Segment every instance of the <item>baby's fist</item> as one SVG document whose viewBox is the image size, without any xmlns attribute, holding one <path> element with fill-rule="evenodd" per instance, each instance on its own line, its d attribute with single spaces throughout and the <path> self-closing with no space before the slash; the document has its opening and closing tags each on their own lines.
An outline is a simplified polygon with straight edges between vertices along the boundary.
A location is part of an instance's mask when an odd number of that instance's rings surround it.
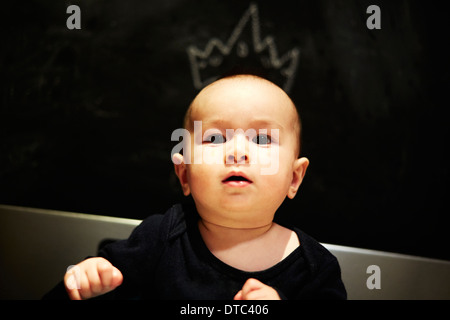
<svg viewBox="0 0 450 320">
<path fill-rule="evenodd" d="M 81 262 L 67 271 L 64 277 L 64 283 L 70 299 L 75 300 L 87 299 L 104 294 L 113 290 L 122 283 L 123 277 L 120 271 L 116 268 L 107 260 L 103 258 L 91 258 Z"/>
<path fill-rule="evenodd" d="M 277 291 L 271 287 L 263 283 L 256 279 L 250 278 L 245 283 L 240 291 L 235 295 L 234 300 L 280 300 L 280 297 Z"/>
</svg>

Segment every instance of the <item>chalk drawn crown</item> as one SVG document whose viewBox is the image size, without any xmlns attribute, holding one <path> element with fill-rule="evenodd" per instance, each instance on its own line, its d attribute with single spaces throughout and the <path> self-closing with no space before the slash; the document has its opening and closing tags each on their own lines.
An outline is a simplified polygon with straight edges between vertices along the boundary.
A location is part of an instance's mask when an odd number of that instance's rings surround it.
<svg viewBox="0 0 450 320">
<path fill-rule="evenodd" d="M 205 61 L 209 60 L 209 64 L 217 67 L 221 65 L 225 57 L 230 55 L 235 49 L 238 57 L 243 58 L 249 54 L 249 46 L 243 41 L 239 41 L 246 26 L 250 24 L 252 43 L 251 45 L 255 54 L 267 53 L 268 54 L 261 58 L 261 62 L 264 67 L 277 70 L 283 79 L 282 88 L 288 93 L 292 87 L 296 73 L 300 55 L 300 49 L 296 47 L 292 48 L 280 57 L 278 53 L 274 37 L 268 36 L 262 39 L 260 32 L 260 24 L 258 6 L 252 2 L 249 7 L 243 15 L 225 43 L 221 40 L 214 37 L 210 39 L 203 50 L 194 45 L 190 45 L 187 49 L 187 53 L 189 58 L 191 69 L 193 84 L 196 89 L 200 89 L 217 79 L 218 75 L 210 77 L 202 77 L 201 71 L 206 69 L 209 65 Z M 212 53 L 218 50 L 223 57 L 213 57 Z"/>
</svg>

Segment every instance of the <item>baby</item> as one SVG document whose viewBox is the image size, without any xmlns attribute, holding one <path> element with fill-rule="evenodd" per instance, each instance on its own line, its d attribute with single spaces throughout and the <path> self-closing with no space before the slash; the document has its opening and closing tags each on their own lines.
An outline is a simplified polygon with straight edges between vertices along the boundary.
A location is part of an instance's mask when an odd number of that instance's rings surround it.
<svg viewBox="0 0 450 320">
<path fill-rule="evenodd" d="M 163 215 L 153 215 L 146 219 L 136 228 L 128 239 L 110 244 L 100 251 L 99 257 L 86 259 L 67 272 L 62 286 L 71 299 L 86 299 L 102 295 L 102 298 L 137 299 L 228 299 L 245 300 L 268 299 L 346 299 L 346 293 L 336 258 L 316 241 L 297 228 L 288 228 L 273 222 L 275 213 L 286 197 L 294 198 L 302 181 L 309 163 L 308 159 L 300 156 L 300 120 L 296 107 L 286 93 L 272 82 L 253 75 L 236 75 L 218 80 L 205 88 L 195 97 L 186 114 L 184 124 L 186 133 L 182 152 L 173 153 L 172 160 L 187 202 L 175 205 Z M 55 296 L 56 288 L 48 296 Z"/>
</svg>

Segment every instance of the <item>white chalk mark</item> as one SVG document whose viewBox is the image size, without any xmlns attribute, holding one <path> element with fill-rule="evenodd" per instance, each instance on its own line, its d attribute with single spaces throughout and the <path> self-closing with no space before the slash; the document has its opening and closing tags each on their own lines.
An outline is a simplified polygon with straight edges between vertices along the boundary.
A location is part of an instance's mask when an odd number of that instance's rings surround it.
<svg viewBox="0 0 450 320">
<path fill-rule="evenodd" d="M 300 54 L 300 49 L 295 47 L 279 58 L 274 37 L 270 36 L 261 39 L 259 13 L 256 3 L 251 3 L 249 7 L 240 20 L 225 43 L 219 39 L 214 37 L 209 40 L 204 50 L 199 49 L 196 45 L 190 45 L 187 50 L 191 68 L 193 82 L 195 89 L 200 89 L 218 78 L 216 77 L 202 80 L 200 70 L 206 67 L 204 61 L 198 61 L 198 58 L 204 60 L 209 58 L 215 47 L 219 50 L 222 55 L 228 56 L 237 44 L 238 56 L 243 57 L 247 56 L 249 49 L 244 42 L 237 42 L 247 24 L 250 22 L 254 52 L 258 54 L 266 50 L 268 51 L 268 59 L 262 62 L 266 68 L 271 67 L 279 71 L 282 76 L 286 78 L 283 88 L 288 93 L 292 87 L 296 75 Z M 217 63 L 219 60 L 215 58 L 215 66 L 220 65 L 224 59 Z M 282 69 L 286 65 L 288 66 Z"/>
</svg>

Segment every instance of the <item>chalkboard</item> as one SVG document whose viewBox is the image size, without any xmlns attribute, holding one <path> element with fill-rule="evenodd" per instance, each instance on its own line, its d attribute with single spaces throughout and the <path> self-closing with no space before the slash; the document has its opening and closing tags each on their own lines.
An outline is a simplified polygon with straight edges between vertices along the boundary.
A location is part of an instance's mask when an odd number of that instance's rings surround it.
<svg viewBox="0 0 450 320">
<path fill-rule="evenodd" d="M 172 204 L 183 200 L 169 155 L 176 142 L 170 140 L 172 131 L 181 127 L 185 110 L 197 92 L 210 81 L 234 69 L 264 71 L 266 76 L 288 92 L 299 109 L 303 123 L 302 154 L 312 161 L 296 199 L 284 203 L 277 214 L 279 222 L 296 225 L 323 242 L 449 259 L 446 221 L 449 172 L 447 148 L 449 137 L 446 94 L 450 90 L 448 37 L 446 19 L 439 5 L 425 1 L 380 1 L 309 0 L 287 1 L 150 0 L 36 1 L 9 1 L 3 5 L 1 59 L 0 160 L 0 203 L 142 219 L 151 214 L 163 212 Z M 380 10 L 379 28 L 369 28 L 373 12 L 366 9 L 375 4 Z M 70 4 L 79 7 L 79 30 L 72 15 L 75 11 L 66 12 Z"/>
</svg>

